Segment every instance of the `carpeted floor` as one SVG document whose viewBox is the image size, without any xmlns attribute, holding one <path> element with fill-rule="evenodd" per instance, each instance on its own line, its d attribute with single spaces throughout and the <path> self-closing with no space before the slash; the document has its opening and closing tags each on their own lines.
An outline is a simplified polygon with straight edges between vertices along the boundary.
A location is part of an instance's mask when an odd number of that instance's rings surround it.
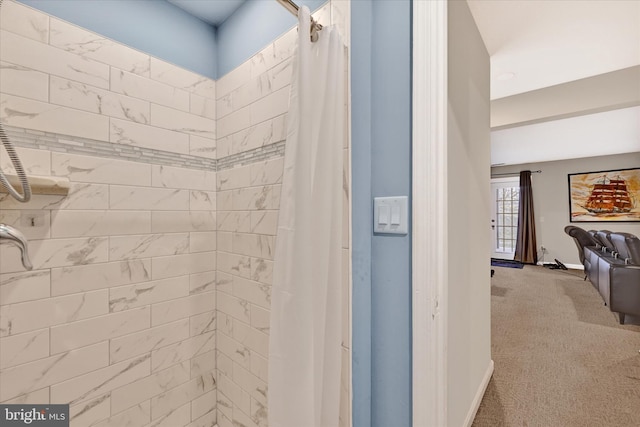
<svg viewBox="0 0 640 427">
<path fill-rule="evenodd" d="M 636 325 L 619 325 L 617 316 L 611 312 L 590 282 L 582 280 L 581 271 L 548 270 L 542 267 L 525 266 L 523 270 L 505 268 L 497 269 L 492 281 L 492 358 L 495 363 L 495 370 L 472 427 L 520 426 L 535 427 L 605 427 L 640 426 L 640 319 L 627 317 L 627 323 L 632 322 Z"/>
</svg>

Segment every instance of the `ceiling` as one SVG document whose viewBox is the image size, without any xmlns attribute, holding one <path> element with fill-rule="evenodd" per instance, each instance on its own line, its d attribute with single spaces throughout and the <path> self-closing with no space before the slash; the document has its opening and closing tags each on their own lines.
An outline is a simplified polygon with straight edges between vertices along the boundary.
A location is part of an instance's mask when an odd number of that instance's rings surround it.
<svg viewBox="0 0 640 427">
<path fill-rule="evenodd" d="M 220 25 L 242 5 L 246 0 L 166 0 L 171 3 L 204 21 L 216 26 Z"/>
<path fill-rule="evenodd" d="M 496 99 L 604 73 L 640 64 L 640 1 L 633 0 L 468 0 L 470 8 L 491 58 L 491 98 Z"/>
</svg>

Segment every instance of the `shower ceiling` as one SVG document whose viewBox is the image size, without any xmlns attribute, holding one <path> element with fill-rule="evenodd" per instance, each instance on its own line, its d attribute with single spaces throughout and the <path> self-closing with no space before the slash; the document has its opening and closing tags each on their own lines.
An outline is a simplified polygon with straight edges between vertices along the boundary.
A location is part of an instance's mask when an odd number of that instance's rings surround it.
<svg viewBox="0 0 640 427">
<path fill-rule="evenodd" d="M 166 0 L 180 8 L 202 20 L 216 26 L 220 25 L 242 5 L 247 0 Z"/>
</svg>

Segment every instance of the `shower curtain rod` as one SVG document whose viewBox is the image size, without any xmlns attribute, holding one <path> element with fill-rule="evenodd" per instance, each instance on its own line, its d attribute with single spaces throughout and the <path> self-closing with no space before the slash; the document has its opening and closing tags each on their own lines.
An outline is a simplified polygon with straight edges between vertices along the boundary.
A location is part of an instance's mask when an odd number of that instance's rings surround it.
<svg viewBox="0 0 640 427">
<path fill-rule="evenodd" d="M 510 173 L 492 174 L 491 177 L 506 176 L 517 176 L 521 173 L 519 172 L 510 172 Z M 537 171 L 531 171 L 531 173 L 540 173 L 543 171 L 539 170 L 535 170 Z"/>
<path fill-rule="evenodd" d="M 291 0 L 275 0 L 280 4 L 292 14 L 297 17 L 299 8 L 297 4 Z M 310 33 L 311 41 L 313 42 L 317 41 L 318 36 L 317 32 L 322 30 L 323 26 L 317 22 L 311 16 L 311 25 L 310 29 L 311 35 Z"/>
</svg>

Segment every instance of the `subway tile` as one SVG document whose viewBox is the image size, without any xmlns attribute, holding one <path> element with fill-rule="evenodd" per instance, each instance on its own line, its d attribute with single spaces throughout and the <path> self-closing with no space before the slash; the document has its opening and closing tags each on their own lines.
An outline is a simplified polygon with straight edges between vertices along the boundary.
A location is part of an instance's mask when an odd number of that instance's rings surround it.
<svg viewBox="0 0 640 427">
<path fill-rule="evenodd" d="M 7 305 L 50 297 L 50 291 L 51 275 L 49 270 L 36 270 L 34 271 L 0 274 L 0 305 Z"/>
<path fill-rule="evenodd" d="M 199 396 L 191 399 L 191 415 L 192 419 L 197 419 L 202 417 L 207 414 L 215 413 L 216 401 L 216 390 L 214 389 Z M 215 422 L 215 419 L 211 420 Z"/>
<path fill-rule="evenodd" d="M 194 404 L 192 403 L 192 422 L 185 427 L 217 427 L 217 418 L 216 401 L 217 391 L 213 391 L 199 398 L 197 407 L 194 408 Z M 211 409 L 203 415 L 197 418 L 194 417 L 194 413 L 198 414 L 203 412 L 207 406 L 205 405 L 210 405 Z"/>
<path fill-rule="evenodd" d="M 175 131 L 113 118 L 110 118 L 110 128 L 109 141 L 115 143 L 141 147 L 177 153 L 185 154 L 189 154 L 189 137 L 187 134 Z"/>
<path fill-rule="evenodd" d="M 218 272 L 221 272 L 242 277 L 249 278 L 251 275 L 251 258 L 249 257 L 235 254 L 218 251 L 217 254 L 217 260 Z"/>
<path fill-rule="evenodd" d="M 216 367 L 216 351 L 212 350 L 198 355 L 190 359 L 191 373 L 191 378 L 197 377 L 209 372 L 213 371 Z"/>
<path fill-rule="evenodd" d="M 109 118 L 104 116 L 33 100 L 16 96 L 0 94 L 0 117 L 6 125 L 76 136 L 100 140 L 108 140 Z M 3 42 L 1 46 L 8 44 Z"/>
<path fill-rule="evenodd" d="M 217 233 L 217 250 L 225 252 L 232 252 L 232 239 L 233 233 L 229 232 L 219 231 Z"/>
<path fill-rule="evenodd" d="M 245 62 L 232 71 L 221 77 L 216 82 L 216 95 L 218 99 L 226 95 L 239 87 L 251 77 L 251 65 L 249 61 L 245 61 Z"/>
<path fill-rule="evenodd" d="M 0 368 L 2 369 L 44 358 L 49 356 L 49 328 L 3 338 L 0 338 Z"/>
<path fill-rule="evenodd" d="M 234 340 L 250 350 L 250 353 L 256 352 L 264 357 L 268 357 L 269 345 L 269 336 L 251 327 L 247 324 L 242 322 L 234 321 L 233 336 Z"/>
<path fill-rule="evenodd" d="M 250 322 L 250 304 L 245 300 L 227 294 L 223 292 L 217 291 L 217 299 L 218 303 L 217 308 L 220 312 L 228 315 L 243 322 L 248 323 Z"/>
<path fill-rule="evenodd" d="M 151 423 L 143 427 L 168 427 L 183 426 L 190 422 L 190 402 L 178 408 L 173 410 L 165 415 L 153 420 Z"/>
<path fill-rule="evenodd" d="M 0 28 L 40 42 L 45 43 L 49 43 L 49 16 L 35 9 L 23 5 L 17 2 L 12 1 L 8 1 L 3 4 L 2 14 L 0 14 Z"/>
<path fill-rule="evenodd" d="M 50 44 L 63 50 L 80 56 L 84 58 L 92 59 L 138 75 L 148 76 L 149 72 L 149 55 L 133 49 L 127 46 L 81 28 L 55 18 L 51 18 L 50 25 Z"/>
<path fill-rule="evenodd" d="M 216 103 L 215 99 L 207 98 L 191 93 L 190 96 L 190 112 L 197 115 L 211 119 L 216 120 Z"/>
<path fill-rule="evenodd" d="M 237 254 L 268 259 L 272 259 L 275 249 L 275 236 L 261 235 L 257 234 L 235 233 L 233 235 L 233 252 Z"/>
<path fill-rule="evenodd" d="M 65 324 L 51 328 L 51 350 L 52 354 L 58 353 L 114 338 L 144 329 L 150 327 L 150 309 L 148 306 L 125 311 Z"/>
<path fill-rule="evenodd" d="M 190 232 L 190 252 L 193 253 L 197 252 L 216 251 L 216 234 L 215 230 L 210 232 Z"/>
<path fill-rule="evenodd" d="M 158 104 L 178 109 L 186 112 L 189 111 L 190 101 L 188 92 L 154 80 L 111 67 L 110 90 L 114 92 L 152 102 Z"/>
<path fill-rule="evenodd" d="M 93 113 L 135 122 L 143 124 L 150 123 L 149 103 L 146 101 L 113 93 L 107 90 L 93 87 L 82 83 L 74 82 L 69 80 L 51 76 L 50 83 L 50 103 L 77 109 Z"/>
<path fill-rule="evenodd" d="M 232 141 L 233 137 L 231 134 L 227 136 L 218 138 L 216 141 L 216 158 L 221 159 L 228 156 L 232 154 Z"/>
<path fill-rule="evenodd" d="M 258 427 L 267 427 L 268 425 L 267 420 L 268 422 L 267 415 L 267 408 L 266 404 L 263 404 L 254 399 L 251 399 L 251 410 L 250 417 L 252 422 Z"/>
<path fill-rule="evenodd" d="M 232 135 L 231 148 L 231 154 L 238 154 L 282 141 L 286 139 L 286 126 L 285 128 L 286 119 L 284 114 L 276 117 L 248 127 Z"/>
<path fill-rule="evenodd" d="M 152 419 L 156 419 L 167 414 L 186 403 L 188 403 L 206 393 L 215 389 L 215 379 L 212 371 L 210 372 L 165 392 L 151 399 L 151 405 Z M 215 401 L 215 397 L 211 400 Z"/>
<path fill-rule="evenodd" d="M 25 209 L 40 210 L 38 209 L 49 210 L 58 209 L 62 210 L 73 209 L 80 209 L 84 210 L 95 209 L 108 209 L 109 200 L 108 185 L 104 184 L 96 184 L 71 182 L 69 192 L 66 196 L 42 195 L 33 195 L 30 201 L 26 203 L 20 203 L 11 197 L 3 198 L 0 194 L 0 209 L 5 210 L 13 209 L 14 210 Z M 52 175 L 50 171 L 43 175 Z"/>
<path fill-rule="evenodd" d="M 217 137 L 220 138 L 233 134 L 247 128 L 253 123 L 252 121 L 251 110 L 252 106 L 247 106 L 227 115 L 224 117 L 218 119 L 216 125 L 217 125 L 216 129 Z"/>
<path fill-rule="evenodd" d="M 49 78 L 48 74 L 33 70 L 29 68 L 0 61 L 0 92 L 25 98 L 46 102 L 48 101 L 49 85 Z"/>
<path fill-rule="evenodd" d="M 251 126 L 269 119 L 271 119 L 288 112 L 289 108 L 289 87 L 284 87 L 262 98 L 254 103 L 250 107 L 250 120 Z"/>
<path fill-rule="evenodd" d="M 152 165 L 152 187 L 158 187 L 173 188 L 193 190 L 216 191 L 216 171 L 211 171 L 188 169 L 168 166 Z"/>
<path fill-rule="evenodd" d="M 88 427 L 94 425 L 98 422 L 108 418 L 110 414 L 110 398 L 109 394 L 104 394 L 97 397 L 70 406 L 69 411 L 69 417 L 70 423 L 73 423 L 74 427 Z"/>
<path fill-rule="evenodd" d="M 271 299 L 271 286 L 236 276 L 233 276 L 233 296 L 259 306 L 266 309 L 270 309 Z"/>
<path fill-rule="evenodd" d="M 268 211 L 251 211 L 251 223 L 250 232 L 252 233 L 270 235 L 275 236 L 277 232 L 278 219 L 279 211 Z"/>
<path fill-rule="evenodd" d="M 155 211 L 151 213 L 151 231 L 155 233 L 180 232 L 216 231 L 216 215 L 214 211 Z"/>
<path fill-rule="evenodd" d="M 222 312 L 219 307 L 217 311 L 217 316 L 216 320 L 217 326 L 216 332 L 220 333 L 225 334 L 230 337 L 233 335 L 234 318 L 231 316 Z M 225 372 L 230 375 L 231 370 Z"/>
<path fill-rule="evenodd" d="M 250 186 L 257 186 L 275 184 L 280 184 L 282 181 L 284 165 L 284 157 L 277 158 L 265 161 L 261 161 L 253 163 L 250 168 Z"/>
<path fill-rule="evenodd" d="M 261 380 L 268 383 L 268 359 L 262 356 L 256 352 L 252 352 L 251 357 L 251 363 L 250 370 L 252 374 L 253 374 Z"/>
<path fill-rule="evenodd" d="M 252 258 L 250 262 L 251 271 L 250 272 L 250 278 L 255 281 L 266 284 L 272 284 L 273 274 L 273 261 L 260 258 Z"/>
<path fill-rule="evenodd" d="M 240 232 L 249 232 L 251 228 L 251 213 L 248 211 L 218 211 L 217 216 L 217 231 Z"/>
<path fill-rule="evenodd" d="M 109 189 L 109 205 L 110 209 L 123 210 L 189 210 L 190 194 L 189 190 L 124 186 L 111 185 Z"/>
<path fill-rule="evenodd" d="M 221 385 L 222 379 L 224 377 L 231 380 L 233 373 L 233 360 L 218 350 L 216 350 L 216 366 L 219 379 L 219 385 Z M 220 390 L 224 387 L 219 387 Z"/>
<path fill-rule="evenodd" d="M 177 363 L 185 362 L 201 354 L 215 350 L 215 332 L 211 332 L 204 334 L 198 335 L 178 343 L 157 349 L 152 352 L 152 371 L 157 372 Z"/>
<path fill-rule="evenodd" d="M 103 395 L 121 386 L 145 377 L 150 374 L 150 354 L 141 356 L 118 363 L 112 364 L 107 367 L 91 372 L 51 386 L 51 399 L 52 403 L 67 403 L 74 404 Z"/>
<path fill-rule="evenodd" d="M 116 287 L 109 288 L 109 304 L 110 312 L 117 312 L 170 300 L 176 301 L 179 298 L 186 297 L 189 293 L 189 276 L 181 276 L 173 278 Z"/>
<path fill-rule="evenodd" d="M 202 253 L 185 254 L 166 257 L 157 257 L 152 259 L 152 278 L 155 280 L 164 278 L 180 276 L 195 273 L 199 273 L 207 271 L 214 271 L 216 268 L 216 256 L 215 252 L 200 252 Z"/>
<path fill-rule="evenodd" d="M 46 73 L 70 79 L 76 81 L 107 89 L 109 85 L 109 66 L 90 59 L 80 57 L 74 54 L 43 43 L 38 42 L 7 31 L 1 30 L 0 37 L 3 42 L 0 46 L 0 55 L 3 61 L 22 66 Z"/>
<path fill-rule="evenodd" d="M 49 397 L 50 395 L 50 390 L 49 386 L 44 388 L 23 394 L 15 398 L 3 401 L 2 403 L 7 404 L 46 404 L 50 403 Z"/>
<path fill-rule="evenodd" d="M 111 410 L 114 415 L 127 409 L 138 405 L 145 405 L 145 401 L 168 390 L 186 382 L 190 379 L 190 366 L 188 361 L 177 364 L 175 364 L 141 379 L 134 381 L 115 389 L 111 393 Z M 121 425 L 116 426 L 121 427 Z"/>
<path fill-rule="evenodd" d="M 215 99 L 215 81 L 209 78 L 200 75 L 169 63 L 152 57 L 151 60 L 151 78 L 174 87 L 180 88 L 197 95 L 211 99 Z"/>
<path fill-rule="evenodd" d="M 15 304 L 0 306 L 0 336 L 7 336 L 67 323 L 102 315 L 108 313 L 108 294 L 106 289 L 80 294 L 50 298 Z"/>
<path fill-rule="evenodd" d="M 190 331 L 190 336 L 194 336 L 209 332 L 215 331 L 216 323 L 216 316 L 215 307 L 212 307 L 212 311 L 196 315 L 190 317 L 190 321 L 189 325 Z"/>
<path fill-rule="evenodd" d="M 151 421 L 150 414 L 150 401 L 145 401 L 124 411 L 116 414 L 112 416 L 108 419 L 95 424 L 94 427 L 133 427 L 146 424 Z"/>
<path fill-rule="evenodd" d="M 64 153 L 52 153 L 52 174 L 55 176 L 61 176 L 66 177 L 73 181 L 90 182 L 104 184 L 116 184 L 146 186 L 151 186 L 151 173 L 152 165 L 121 160 L 98 157 L 77 155 Z"/>
<path fill-rule="evenodd" d="M 108 366 L 108 343 L 104 342 L 82 348 L 6 369 L 0 373 L 0 401 L 4 401 L 66 380 Z"/>
<path fill-rule="evenodd" d="M 275 185 L 264 185 L 266 186 L 248 187 L 235 189 L 233 193 L 233 206 L 234 210 L 252 210 L 279 209 L 279 186 Z"/>
<path fill-rule="evenodd" d="M 21 160 L 22 166 L 28 175 L 51 175 L 50 161 L 51 157 L 50 152 L 46 150 L 32 149 L 20 147 L 15 147 L 16 152 Z M 15 169 L 10 158 L 4 149 L 0 153 L 0 166 L 5 174 L 15 174 Z M 20 209 L 31 209 L 28 204 L 19 202 Z M 8 209 L 2 204 L 0 204 L 1 209 Z"/>
<path fill-rule="evenodd" d="M 208 158 L 213 159 L 217 159 L 216 140 L 197 136 L 191 134 L 190 137 L 189 154 L 195 156 Z"/>
<path fill-rule="evenodd" d="M 215 292 L 208 292 L 206 293 L 196 294 L 179 298 L 175 298 L 169 301 L 155 304 L 151 307 L 152 313 L 152 325 L 155 326 L 180 319 L 184 319 L 194 315 L 215 310 L 216 304 L 216 299 Z"/>
<path fill-rule="evenodd" d="M 216 271 L 209 271 L 201 273 L 191 274 L 189 278 L 190 288 L 190 294 L 196 294 L 215 290 L 216 282 Z"/>
<path fill-rule="evenodd" d="M 227 190 L 225 191 L 220 191 L 216 193 L 216 209 L 218 212 L 223 211 L 228 211 L 233 210 L 232 195 L 233 197 L 233 190 Z"/>
<path fill-rule="evenodd" d="M 51 291 L 52 295 L 62 295 L 95 290 L 133 283 L 144 282 L 150 280 L 151 272 L 151 262 L 149 259 L 135 260 L 131 260 L 87 265 L 58 268 L 51 269 Z"/>
<path fill-rule="evenodd" d="M 250 323 L 251 327 L 255 329 L 268 335 L 270 328 L 270 314 L 269 310 L 261 307 L 251 305 L 250 319 L 251 317 Z"/>
<path fill-rule="evenodd" d="M 251 350 L 242 343 L 222 333 L 218 332 L 216 345 L 217 350 L 231 359 L 235 362 L 248 369 L 250 368 L 250 362 Z"/>
<path fill-rule="evenodd" d="M 62 210 L 64 211 L 55 211 L 52 215 L 52 223 L 51 232 L 52 238 L 85 237 L 97 236 L 120 235 L 148 233 L 151 231 L 151 214 L 147 211 L 117 211 L 113 210 L 101 211 L 94 210 L 90 211 Z"/>
<path fill-rule="evenodd" d="M 256 376 L 236 363 L 233 364 L 233 381 L 244 390 L 253 398 L 262 404 L 267 405 L 267 384 Z"/>
<path fill-rule="evenodd" d="M 250 402 L 251 396 L 229 377 L 225 375 L 221 375 L 218 382 L 218 393 L 225 395 L 232 404 L 232 410 L 240 409 L 240 410 L 248 412 L 250 411 Z M 222 406 L 220 407 L 225 408 L 224 401 Z"/>
<path fill-rule="evenodd" d="M 110 340 L 110 362 L 113 364 L 154 350 L 183 340 L 189 338 L 189 319 L 184 319 L 175 322 L 124 336 Z"/>
<path fill-rule="evenodd" d="M 189 205 L 191 210 L 200 210 L 204 211 L 208 210 L 215 211 L 216 209 L 216 200 L 217 196 L 215 191 L 192 190 L 190 193 L 190 201 Z"/>
<path fill-rule="evenodd" d="M 210 119 L 189 113 L 155 104 L 151 104 L 151 125 L 177 132 L 189 134 L 205 138 L 212 139 L 212 144 L 215 140 L 216 136 L 216 124 L 215 120 Z"/>
<path fill-rule="evenodd" d="M 186 233 L 172 233 L 168 234 L 150 234 L 130 236 L 114 236 L 110 237 L 110 243 L 109 254 L 110 260 L 120 260 L 142 258 L 164 256 L 182 254 L 188 252 L 189 246 L 189 235 Z"/>
<path fill-rule="evenodd" d="M 8 210 L 4 211 L 0 211 L 0 223 L 12 226 L 21 231 L 28 241 L 32 240 L 47 239 L 51 237 L 50 234 L 51 212 L 38 210 Z M 33 223 L 30 222 L 32 219 Z"/>
</svg>

